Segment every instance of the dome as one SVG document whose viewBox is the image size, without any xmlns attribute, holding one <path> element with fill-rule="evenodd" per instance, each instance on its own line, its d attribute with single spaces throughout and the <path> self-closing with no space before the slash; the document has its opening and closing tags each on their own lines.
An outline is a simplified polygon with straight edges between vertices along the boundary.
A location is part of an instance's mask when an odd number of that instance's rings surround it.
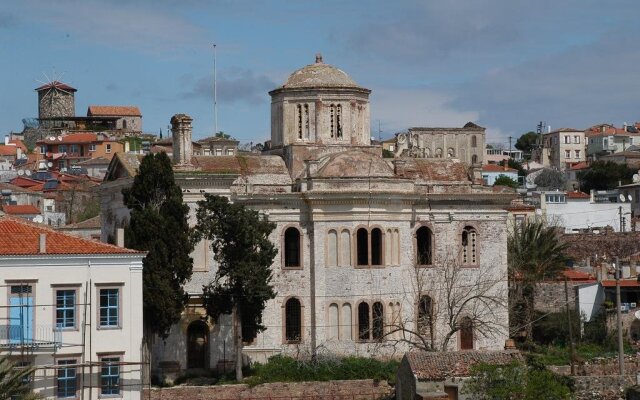
<svg viewBox="0 0 640 400">
<path fill-rule="evenodd" d="M 319 87 L 342 88 L 360 88 L 345 72 L 331 65 L 323 63 L 322 56 L 318 54 L 315 63 L 306 66 L 292 73 L 282 88 L 310 88 Z"/>
<path fill-rule="evenodd" d="M 360 178 L 391 177 L 395 176 L 393 170 L 387 161 L 379 156 L 358 150 L 349 150 L 326 156 L 319 160 L 319 168 L 316 176 L 322 178 Z"/>
</svg>

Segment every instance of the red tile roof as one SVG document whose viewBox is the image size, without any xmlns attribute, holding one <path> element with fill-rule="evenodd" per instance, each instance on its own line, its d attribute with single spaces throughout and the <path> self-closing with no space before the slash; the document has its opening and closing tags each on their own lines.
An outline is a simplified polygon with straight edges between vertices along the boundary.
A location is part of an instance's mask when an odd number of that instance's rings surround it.
<svg viewBox="0 0 640 400">
<path fill-rule="evenodd" d="M 16 156 L 17 152 L 17 146 L 12 146 L 0 145 L 0 156 Z"/>
<path fill-rule="evenodd" d="M 75 92 L 78 90 L 64 83 L 58 81 L 54 81 L 47 84 L 41 86 L 35 89 L 36 91 L 40 91 L 52 88 L 60 89 L 66 91 Z"/>
<path fill-rule="evenodd" d="M 55 140 L 51 140 L 54 136 L 48 136 L 41 140 L 37 141 L 38 144 L 44 143 L 49 144 L 61 144 L 90 143 L 98 141 L 96 133 L 75 133 L 62 136 L 61 137 L 62 140 L 58 140 L 58 136 L 55 135 Z"/>
<path fill-rule="evenodd" d="M 507 167 L 506 170 L 504 166 L 502 166 L 495 164 L 487 164 L 482 167 L 482 171 L 485 172 L 517 172 L 517 170 L 512 168 Z"/>
<path fill-rule="evenodd" d="M 6 214 L 15 215 L 23 215 L 40 214 L 40 210 L 36 207 L 32 205 L 5 205 L 1 208 Z"/>
<path fill-rule="evenodd" d="M 26 146 L 21 139 L 12 139 L 8 141 L 10 144 L 14 144 L 24 152 L 27 152 L 28 150 Z"/>
<path fill-rule="evenodd" d="M 40 184 L 41 182 L 36 180 L 21 176 L 19 176 L 9 181 L 11 184 L 24 188 L 29 188 Z"/>
<path fill-rule="evenodd" d="M 570 169 L 573 170 L 580 170 L 589 168 L 589 164 L 586 162 L 580 162 L 570 165 Z"/>
<path fill-rule="evenodd" d="M 44 226 L 5 216 L 0 218 L 0 255 L 35 255 L 42 254 L 39 252 L 40 234 L 46 234 L 46 254 L 144 254 L 144 252 L 119 247 L 112 245 L 59 232 Z"/>
<path fill-rule="evenodd" d="M 590 199 L 590 195 L 582 192 L 577 191 L 573 191 L 571 192 L 567 192 L 566 194 L 567 198 L 572 199 Z"/>
<path fill-rule="evenodd" d="M 562 273 L 564 277 L 571 281 L 595 281 L 595 277 L 592 275 L 587 273 L 572 269 L 565 269 Z"/>
<path fill-rule="evenodd" d="M 621 279 L 620 282 L 620 286 L 623 287 L 640 287 L 640 282 L 638 282 L 638 280 L 634 278 L 635 279 Z M 601 283 L 603 287 L 615 287 L 616 285 L 616 281 L 612 279 L 610 280 L 602 280 Z"/>
<path fill-rule="evenodd" d="M 88 107 L 87 116 L 142 116 L 141 112 L 137 106 L 104 106 L 92 105 Z"/>
<path fill-rule="evenodd" d="M 483 363 L 495 365 L 505 365 L 514 362 L 522 362 L 524 357 L 517 351 L 477 351 L 438 352 L 412 351 L 405 355 L 413 374 L 421 381 L 440 381 L 455 377 L 469 377 L 471 367 L 478 363 Z"/>
</svg>

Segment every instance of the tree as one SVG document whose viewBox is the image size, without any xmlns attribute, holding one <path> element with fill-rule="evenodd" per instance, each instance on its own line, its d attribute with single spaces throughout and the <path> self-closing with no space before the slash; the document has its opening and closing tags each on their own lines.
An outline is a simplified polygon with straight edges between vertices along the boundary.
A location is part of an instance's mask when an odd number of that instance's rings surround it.
<svg viewBox="0 0 640 400">
<path fill-rule="evenodd" d="M 510 320 L 513 329 L 512 334 L 524 333 L 525 340 L 531 339 L 535 297 L 538 282 L 557 278 L 565 268 L 568 258 L 565 253 L 568 246 L 561 241 L 554 227 L 547 226 L 541 221 L 526 222 L 512 232 L 508 239 L 508 257 L 509 271 L 511 316 Z"/>
<path fill-rule="evenodd" d="M 460 262 L 460 258 L 448 253 L 441 259 L 429 267 L 415 266 L 412 285 L 407 285 L 406 301 L 416 306 L 416 312 L 411 316 L 393 318 L 387 328 L 386 341 L 392 345 L 403 342 L 414 348 L 427 351 L 449 351 L 452 338 L 467 327 L 475 334 L 488 337 L 507 332 L 508 327 L 502 322 L 507 320 L 507 291 L 503 289 L 504 282 L 499 273 L 487 268 L 467 268 Z"/>
<path fill-rule="evenodd" d="M 35 366 L 21 367 L 16 367 L 5 355 L 0 358 L 0 400 L 7 400 L 15 398 L 26 399 L 37 398 L 31 394 L 31 390 L 29 386 L 29 378 L 35 371 Z"/>
<path fill-rule="evenodd" d="M 540 137 L 541 136 L 532 131 L 529 131 L 518 138 L 515 145 L 515 148 L 522 151 L 526 154 L 530 155 L 532 150 L 538 143 Z"/>
<path fill-rule="evenodd" d="M 517 181 L 516 181 L 509 177 L 505 175 L 500 175 L 495 179 L 494 186 L 507 186 L 509 187 L 516 188 L 519 186 Z"/>
<path fill-rule="evenodd" d="M 536 400 L 540 399 L 557 400 L 571 399 L 571 389 L 566 380 L 543 367 L 528 366 L 518 362 L 513 362 L 505 365 L 497 365 L 482 363 L 475 364 L 471 368 L 472 377 L 464 383 L 464 389 L 463 393 L 471 395 L 471 398 L 481 400 Z"/>
<path fill-rule="evenodd" d="M 142 159 L 138 173 L 131 188 L 123 189 L 124 203 L 130 210 L 130 221 L 125 233 L 125 242 L 128 248 L 149 251 L 143 261 L 143 301 L 145 340 L 149 345 L 154 334 L 166 337 L 172 325 L 179 321 L 183 310 L 189 298 L 182 286 L 191 278 L 193 264 L 190 254 L 193 250 L 187 218 L 189 207 L 183 203 L 181 190 L 175 183 L 171 163 L 165 152 L 147 155 Z"/>
<path fill-rule="evenodd" d="M 577 178 L 580 184 L 580 189 L 585 192 L 590 192 L 590 190 L 604 190 L 615 189 L 620 183 L 624 184 L 631 183 L 633 176 L 637 170 L 630 168 L 625 164 L 620 164 L 610 161 L 596 161 L 591 164 L 589 169 L 585 171 L 581 171 L 577 174 Z"/>
<path fill-rule="evenodd" d="M 524 176 L 528 175 L 521 163 L 511 158 L 508 159 L 508 164 L 507 164 L 509 168 L 516 169 L 518 172 L 518 176 Z M 501 165 L 505 166 L 504 165 L 504 160 Z"/>
<path fill-rule="evenodd" d="M 564 190 L 566 182 L 564 175 L 559 171 L 551 169 L 543 169 L 535 179 L 534 182 L 537 186 L 542 188 L 546 188 L 550 190 Z"/>
<path fill-rule="evenodd" d="M 227 134 L 222 131 L 218 131 L 220 132 L 215 133 L 215 137 L 220 138 L 226 139 L 230 139 L 231 137 L 231 135 Z"/>
<path fill-rule="evenodd" d="M 265 328 L 262 324 L 262 314 L 268 300 L 275 298 L 276 292 L 271 284 L 272 274 L 270 267 L 277 253 L 275 245 L 269 240 L 269 236 L 276 226 L 255 210 L 247 209 L 242 204 L 230 203 L 226 197 L 205 194 L 205 199 L 198 202 L 197 223 L 195 228 L 194 241 L 209 239 L 218 265 L 214 280 L 204 287 L 204 305 L 209 316 L 216 320 L 223 314 L 232 314 L 234 330 L 234 345 L 236 353 L 236 380 L 242 380 L 242 341 L 251 341 Z"/>
</svg>

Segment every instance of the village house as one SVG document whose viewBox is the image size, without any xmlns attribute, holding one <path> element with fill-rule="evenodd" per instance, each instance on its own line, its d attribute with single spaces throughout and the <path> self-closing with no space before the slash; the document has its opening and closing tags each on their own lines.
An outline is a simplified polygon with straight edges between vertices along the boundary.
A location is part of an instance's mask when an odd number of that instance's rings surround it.
<svg viewBox="0 0 640 400">
<path fill-rule="evenodd" d="M 573 164 L 586 161 L 586 150 L 585 133 L 584 131 L 571 128 L 563 128 L 543 134 L 542 143 L 542 148 L 536 153 L 535 158 L 545 167 L 551 167 L 563 171 L 570 167 Z"/>
<path fill-rule="evenodd" d="M 511 168 L 506 165 L 502 166 L 494 164 L 487 164 L 482 166 L 482 178 L 485 185 L 492 186 L 494 185 L 496 180 L 501 176 L 508 177 L 518 184 L 518 170 Z"/>
<path fill-rule="evenodd" d="M 515 196 L 511 193 L 495 193 L 475 180 L 468 167 L 475 150 L 480 164 L 484 148 L 484 129 L 471 126 L 458 134 L 456 151 L 465 148 L 465 157 L 383 159 L 381 146 L 370 145 L 369 90 L 359 86 L 346 73 L 326 63 L 318 55 L 316 62 L 295 71 L 283 85 L 270 92 L 272 100 L 271 141 L 262 154 L 224 155 L 194 155 L 191 117 L 180 113 L 171 118 L 174 173 L 190 211 L 190 224 L 195 224 L 196 203 L 207 193 L 227 196 L 233 201 L 263 212 L 276 226 L 270 237 L 279 250 L 271 268 L 277 297 L 267 303 L 262 320 L 268 328 L 242 350 L 247 359 L 261 361 L 274 354 L 311 355 L 319 349 L 336 354 L 377 357 L 401 354 L 410 348 L 394 326 L 420 330 L 434 339 L 434 346 L 446 345 L 450 349 L 501 349 L 508 336 L 508 315 L 506 303 L 507 249 L 507 207 Z M 207 318 L 201 305 L 202 287 L 213 279 L 217 266 L 206 240 L 195 247 L 193 277 L 186 286 L 191 303 L 165 340 L 157 340 L 152 355 L 154 371 L 217 367 L 233 360 L 230 319 L 225 316 L 216 321 Z M 464 327 L 445 344 L 445 318 L 436 318 L 434 310 L 446 308 L 443 288 L 417 288 L 416 282 L 424 278 L 433 284 L 441 282 L 436 270 L 447 267 L 457 268 L 466 283 L 490 278 L 485 294 L 499 301 L 489 309 L 478 303 L 475 309 L 486 311 L 484 323 L 495 328 L 489 331 L 476 329 L 470 310 L 461 310 L 459 324 Z M 117 228 L 126 226 L 130 211 L 124 206 L 121 191 L 133 183 L 142 155 L 119 153 L 113 158 L 103 184 L 98 187 L 102 209 L 102 241 L 114 241 Z M 477 135 L 474 149 L 471 131 Z"/>
<path fill-rule="evenodd" d="M 44 226 L 5 216 L 0 218 L 0 298 L 5 299 L 5 306 L 0 307 L 0 320 L 5 321 L 0 327 L 0 355 L 7 356 L 19 365 L 33 365 L 39 367 L 30 379 L 31 389 L 45 399 L 74 398 L 78 399 L 115 398 L 130 400 L 141 400 L 142 384 L 141 370 L 142 322 L 142 261 L 145 253 L 64 234 Z"/>
<path fill-rule="evenodd" d="M 142 132 L 142 114 L 137 106 L 116 106 L 94 105 L 88 106 L 87 117 L 98 118 L 110 117 L 115 119 L 115 126 L 112 128 L 118 130 L 125 132 Z"/>
<path fill-rule="evenodd" d="M 65 172 L 70 170 L 74 166 L 83 161 L 101 157 L 107 159 L 111 159 L 115 153 L 124 151 L 123 144 L 115 138 L 111 138 L 104 135 L 91 132 L 76 133 L 56 136 L 49 136 L 36 142 L 36 154 L 38 154 L 38 160 L 44 160 L 51 163 L 51 168 Z"/>
</svg>

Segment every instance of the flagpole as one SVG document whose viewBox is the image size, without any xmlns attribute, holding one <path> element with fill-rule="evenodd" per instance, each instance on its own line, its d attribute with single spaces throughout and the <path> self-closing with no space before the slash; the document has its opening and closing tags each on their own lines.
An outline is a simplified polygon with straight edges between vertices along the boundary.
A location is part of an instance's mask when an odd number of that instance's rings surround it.
<svg viewBox="0 0 640 400">
<path fill-rule="evenodd" d="M 217 68 L 216 62 L 217 64 L 216 49 L 217 46 L 214 42 L 213 46 L 214 54 L 214 82 L 213 86 L 214 94 L 214 137 L 218 132 L 218 126 L 217 105 L 217 79 L 216 75 L 217 71 L 216 72 Z"/>
</svg>

